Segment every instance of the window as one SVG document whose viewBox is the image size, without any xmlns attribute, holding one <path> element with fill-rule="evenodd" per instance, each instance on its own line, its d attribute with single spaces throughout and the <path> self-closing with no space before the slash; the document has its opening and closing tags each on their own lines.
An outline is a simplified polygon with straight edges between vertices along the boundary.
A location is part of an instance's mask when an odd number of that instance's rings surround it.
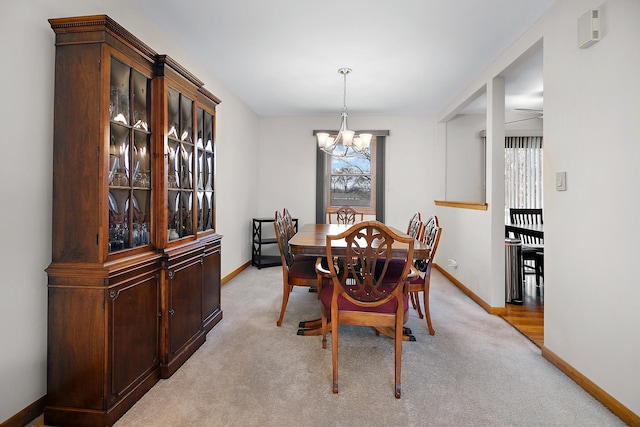
<svg viewBox="0 0 640 427">
<path fill-rule="evenodd" d="M 509 208 L 543 208 L 543 156 L 542 137 L 538 136 L 531 137 L 505 137 L 505 220 L 508 221 L 509 215 Z"/>
<path fill-rule="evenodd" d="M 375 215 L 375 169 L 375 140 L 372 140 L 371 147 L 359 155 L 347 157 L 331 157 L 330 161 L 326 162 L 325 180 L 324 187 L 326 192 L 325 197 L 329 202 L 327 207 L 339 207 L 345 205 L 351 206 L 368 215 Z"/>
<path fill-rule="evenodd" d="M 368 131 L 374 134 L 369 150 L 361 156 L 342 158 L 328 155 L 317 148 L 316 193 L 316 223 L 322 223 L 326 222 L 326 211 L 328 207 L 352 206 L 366 215 L 384 222 L 384 158 L 385 136 L 389 134 L 388 131 Z"/>
</svg>

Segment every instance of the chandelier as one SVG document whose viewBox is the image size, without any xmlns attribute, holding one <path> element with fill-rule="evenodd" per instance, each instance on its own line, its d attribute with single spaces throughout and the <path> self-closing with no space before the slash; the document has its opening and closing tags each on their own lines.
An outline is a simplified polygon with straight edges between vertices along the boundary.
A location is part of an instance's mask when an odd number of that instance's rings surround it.
<svg viewBox="0 0 640 427">
<path fill-rule="evenodd" d="M 346 157 L 360 154 L 364 151 L 368 150 L 373 135 L 369 133 L 364 133 L 356 135 L 354 131 L 348 129 L 347 120 L 348 116 L 346 102 L 346 76 L 353 71 L 349 68 L 339 68 L 338 73 L 343 75 L 343 83 L 344 87 L 343 98 L 343 107 L 341 115 L 341 124 L 337 136 L 332 136 L 328 133 L 324 132 L 320 132 L 316 133 L 317 141 L 319 149 L 330 155 L 338 157 Z"/>
</svg>

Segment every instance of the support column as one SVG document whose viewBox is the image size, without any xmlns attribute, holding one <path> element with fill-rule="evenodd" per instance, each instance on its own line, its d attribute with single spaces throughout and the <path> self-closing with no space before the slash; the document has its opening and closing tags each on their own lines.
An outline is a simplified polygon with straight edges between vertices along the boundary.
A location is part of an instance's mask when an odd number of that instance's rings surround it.
<svg viewBox="0 0 640 427">
<path fill-rule="evenodd" d="M 488 303 L 493 307 L 505 307 L 505 266 L 504 243 L 504 160 L 505 122 L 505 80 L 503 76 L 497 76 L 488 82 L 487 89 L 487 108 L 486 169 L 486 200 L 488 204 L 488 211 L 490 215 L 491 239 L 491 299 Z"/>
</svg>

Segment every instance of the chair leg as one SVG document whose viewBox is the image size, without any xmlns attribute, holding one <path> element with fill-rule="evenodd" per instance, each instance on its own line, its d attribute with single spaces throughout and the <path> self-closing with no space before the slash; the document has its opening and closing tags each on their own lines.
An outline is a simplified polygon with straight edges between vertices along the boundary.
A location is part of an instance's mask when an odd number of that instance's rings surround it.
<svg viewBox="0 0 640 427">
<path fill-rule="evenodd" d="M 429 281 L 425 281 L 423 296 L 424 302 L 424 309 L 426 320 L 427 325 L 430 335 L 435 335 L 435 331 L 433 328 L 430 316 L 430 312 L 429 307 L 430 304 L 429 299 L 430 285 Z"/>
<path fill-rule="evenodd" d="M 332 317 L 331 323 L 332 345 L 332 376 L 333 384 L 332 386 L 334 395 L 338 393 L 338 325 L 337 306 L 335 310 L 332 309 L 331 317 Z"/>
<path fill-rule="evenodd" d="M 536 257 L 535 263 L 536 271 L 536 284 L 537 288 L 540 288 L 540 278 L 544 278 L 544 256 L 537 252 Z"/>
<path fill-rule="evenodd" d="M 321 324 L 322 336 L 322 348 L 326 350 L 327 341 L 326 337 L 327 331 L 327 319 L 324 308 L 322 311 L 321 320 L 322 326 Z"/>
<path fill-rule="evenodd" d="M 289 284 L 285 284 L 283 290 L 283 298 L 281 310 L 279 318 L 277 322 L 277 326 L 280 327 L 282 323 L 286 307 L 288 302 L 289 296 L 290 293 L 292 288 Z"/>
<path fill-rule="evenodd" d="M 421 320 L 424 316 L 420 306 L 419 296 L 417 292 L 411 292 L 410 295 L 412 305 L 414 309 L 417 313 Z"/>
<path fill-rule="evenodd" d="M 395 336 L 395 358 L 394 362 L 395 368 L 395 396 L 398 400 L 401 396 L 401 369 L 402 347 L 403 340 L 400 331 L 402 331 L 403 325 L 403 317 L 401 313 L 396 313 Z"/>
</svg>

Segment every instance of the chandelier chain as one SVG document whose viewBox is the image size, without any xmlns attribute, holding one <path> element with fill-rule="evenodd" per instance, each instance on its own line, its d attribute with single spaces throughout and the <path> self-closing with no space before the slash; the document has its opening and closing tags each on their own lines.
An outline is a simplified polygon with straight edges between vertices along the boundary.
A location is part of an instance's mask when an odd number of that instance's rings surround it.
<svg viewBox="0 0 640 427">
<path fill-rule="evenodd" d="M 347 112 L 346 95 L 346 80 L 348 72 L 344 72 L 346 73 L 343 73 L 343 112 L 345 113 Z"/>
</svg>

